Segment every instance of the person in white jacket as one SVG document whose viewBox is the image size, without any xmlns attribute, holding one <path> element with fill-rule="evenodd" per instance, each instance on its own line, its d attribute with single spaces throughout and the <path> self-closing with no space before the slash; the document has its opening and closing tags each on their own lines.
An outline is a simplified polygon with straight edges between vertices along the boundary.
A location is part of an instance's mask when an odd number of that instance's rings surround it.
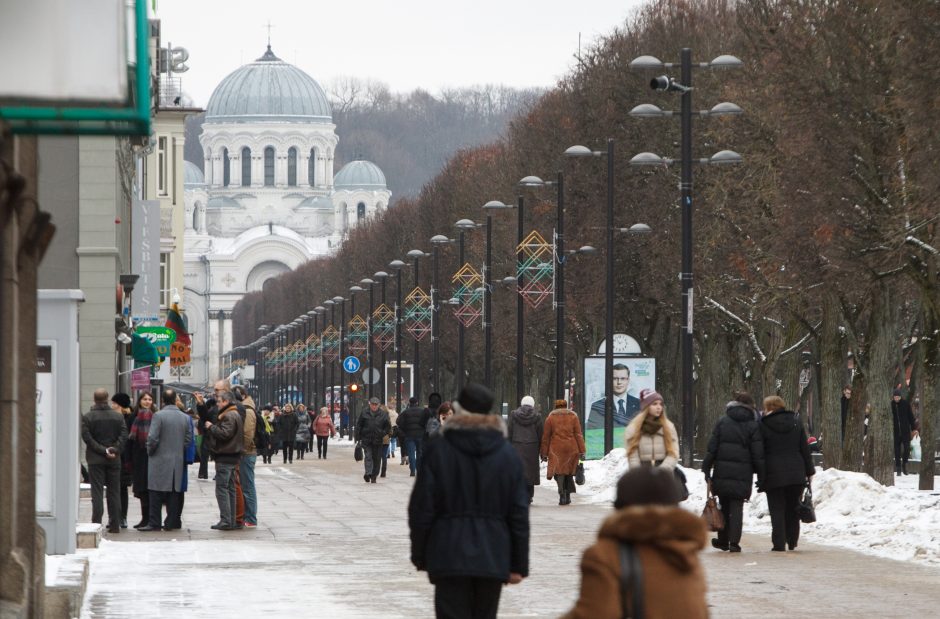
<svg viewBox="0 0 940 619">
<path fill-rule="evenodd" d="M 642 466 L 653 466 L 673 470 L 678 462 L 679 445 L 675 426 L 667 417 L 662 397 L 657 391 L 646 389 L 641 392 L 641 412 L 630 422 L 625 431 L 626 451 L 630 468 Z"/>
</svg>

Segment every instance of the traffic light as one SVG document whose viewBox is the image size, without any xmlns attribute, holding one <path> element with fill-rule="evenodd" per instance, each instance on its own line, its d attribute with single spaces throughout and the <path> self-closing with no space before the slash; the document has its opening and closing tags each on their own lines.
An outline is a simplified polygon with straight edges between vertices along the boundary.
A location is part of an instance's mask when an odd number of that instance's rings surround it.
<svg viewBox="0 0 940 619">
<path fill-rule="evenodd" d="M 356 383 L 351 383 L 349 386 L 349 391 L 352 395 L 357 393 L 359 389 L 359 385 Z"/>
</svg>

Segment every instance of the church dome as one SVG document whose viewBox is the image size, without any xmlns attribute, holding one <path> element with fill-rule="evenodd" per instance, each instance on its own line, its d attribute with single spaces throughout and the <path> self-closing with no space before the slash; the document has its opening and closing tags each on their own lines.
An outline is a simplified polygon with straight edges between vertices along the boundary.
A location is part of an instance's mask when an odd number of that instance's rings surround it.
<svg viewBox="0 0 940 619">
<path fill-rule="evenodd" d="M 184 159 L 184 186 L 201 185 L 205 185 L 205 179 L 202 170 L 195 164 Z"/>
<path fill-rule="evenodd" d="M 347 164 L 335 175 L 333 184 L 336 189 L 356 189 L 383 190 L 387 188 L 385 175 L 378 166 L 371 162 L 363 160 L 356 160 Z"/>
<path fill-rule="evenodd" d="M 237 69 L 222 80 L 211 95 L 206 112 L 206 122 L 297 122 L 330 123 L 332 119 L 332 109 L 324 91 L 314 79 L 298 68 L 275 56 L 269 45 L 264 55 L 256 60 Z"/>
</svg>

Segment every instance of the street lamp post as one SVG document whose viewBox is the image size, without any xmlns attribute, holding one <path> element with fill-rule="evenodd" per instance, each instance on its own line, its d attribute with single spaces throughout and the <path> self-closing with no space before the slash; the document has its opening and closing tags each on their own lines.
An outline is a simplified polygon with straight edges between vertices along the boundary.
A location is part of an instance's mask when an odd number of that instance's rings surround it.
<svg viewBox="0 0 940 619">
<path fill-rule="evenodd" d="M 326 387 L 329 393 L 329 406 L 331 419 L 335 411 L 334 408 L 336 403 L 334 387 L 335 383 L 335 360 L 331 360 L 329 364 L 329 383 Z M 328 299 L 322 303 L 330 310 L 330 327 L 335 328 L 335 314 L 336 304 L 332 299 Z M 326 369 L 324 366 L 324 379 L 326 376 Z"/>
<path fill-rule="evenodd" d="M 372 330 L 372 314 L 374 310 L 374 291 L 373 286 L 376 282 L 369 278 L 364 278 L 360 280 L 360 284 L 368 287 L 369 293 L 369 309 L 366 317 L 367 329 L 366 367 L 370 373 L 368 379 L 367 396 L 370 400 L 373 396 L 373 382 L 371 372 L 373 369 L 373 353 Z M 362 376 L 365 380 L 365 371 Z"/>
<path fill-rule="evenodd" d="M 339 383 L 340 405 L 340 416 L 342 425 L 342 414 L 346 407 L 345 390 L 345 371 L 343 363 L 345 356 L 345 340 L 346 336 L 345 303 L 346 299 L 341 296 L 336 296 L 332 299 L 340 308 L 340 332 L 338 358 L 339 366 Z M 348 436 L 352 438 L 352 433 L 351 428 L 347 427 Z M 347 411 L 347 425 L 349 416 Z"/>
<path fill-rule="evenodd" d="M 460 393 L 463 389 L 465 378 L 465 367 L 464 363 L 465 349 L 465 327 L 462 321 L 458 321 L 458 350 L 456 392 Z M 469 219 L 461 219 L 454 224 L 458 229 L 458 258 L 459 268 L 462 268 L 465 263 L 465 232 L 481 227 L 480 225 Z"/>
<path fill-rule="evenodd" d="M 682 48 L 680 54 L 680 83 L 668 76 L 654 77 L 650 83 L 651 89 L 679 93 L 681 97 L 680 117 L 681 121 L 681 180 L 680 184 L 682 217 L 682 265 L 681 269 L 682 299 L 681 349 L 682 353 L 682 429 L 681 454 L 684 466 L 692 466 L 694 433 L 693 361 L 693 307 L 692 208 L 692 164 L 697 163 L 723 165 L 740 163 L 742 157 L 733 151 L 720 151 L 708 159 L 692 160 L 692 68 L 738 68 L 744 65 L 738 58 L 728 55 L 718 56 L 710 62 L 693 65 L 690 48 Z M 653 56 L 641 56 L 630 62 L 631 69 L 651 69 L 674 68 L 673 63 L 664 63 Z M 636 117 L 658 117 L 673 116 L 672 112 L 662 110 L 653 104 L 642 104 L 632 109 L 630 115 Z M 721 103 L 699 114 L 704 117 L 742 114 L 741 108 L 732 103 Z M 640 153 L 631 159 L 631 165 L 669 165 L 674 162 L 651 153 Z"/>
<path fill-rule="evenodd" d="M 412 380 L 414 395 L 421 402 L 421 393 L 422 379 L 420 363 L 420 354 L 419 341 L 416 337 L 414 340 L 414 355 Z M 412 249 L 407 253 L 407 257 L 413 259 L 414 288 L 419 286 L 419 259 L 430 255 L 418 249 Z"/>
<path fill-rule="evenodd" d="M 440 329 L 441 309 L 439 267 L 439 260 L 440 246 L 455 242 L 444 235 L 435 235 L 430 240 L 433 246 L 433 275 L 431 296 L 432 306 L 432 355 L 433 371 L 432 375 L 433 391 L 440 392 Z"/>
<path fill-rule="evenodd" d="M 380 370 L 379 388 L 383 402 L 387 403 L 386 390 L 385 380 L 386 381 L 385 373 L 386 357 L 384 346 L 380 352 Z M 377 271 L 372 278 L 381 282 L 381 304 L 385 306 L 386 300 L 386 281 L 390 275 L 384 271 Z M 371 315 L 370 313 L 370 331 L 371 329 Z"/>
<path fill-rule="evenodd" d="M 308 398 L 315 410 L 318 409 L 318 384 L 316 367 L 311 367 L 312 363 L 308 353 L 308 357 L 305 361 L 305 367 L 307 375 L 307 383 L 313 385 L 312 394 L 312 399 Z M 311 323 L 310 336 L 314 336 L 319 333 L 318 320 L 318 313 L 314 308 L 306 313 L 308 321 Z"/>
<path fill-rule="evenodd" d="M 395 306 L 395 342 L 396 364 L 396 385 L 395 389 L 396 397 L 396 405 L 400 411 L 403 410 L 402 401 L 401 355 L 402 353 L 401 316 L 402 296 L 402 270 L 407 265 L 402 261 L 397 259 L 389 262 L 389 267 L 395 270 L 397 274 L 397 298 Z"/>
<path fill-rule="evenodd" d="M 491 295 L 493 291 L 492 280 L 492 213 L 513 208 L 514 206 L 506 204 L 498 200 L 491 200 L 482 206 L 486 214 L 486 225 L 485 260 L 483 272 L 483 285 L 484 305 L 483 318 L 484 340 L 484 384 L 493 390 L 492 375 L 492 334 L 493 324 Z"/>
</svg>

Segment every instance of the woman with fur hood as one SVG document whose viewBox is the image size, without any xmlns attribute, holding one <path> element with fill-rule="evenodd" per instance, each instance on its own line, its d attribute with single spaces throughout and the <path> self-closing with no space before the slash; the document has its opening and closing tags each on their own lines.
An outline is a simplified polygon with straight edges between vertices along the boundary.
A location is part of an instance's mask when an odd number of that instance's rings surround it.
<svg viewBox="0 0 940 619">
<path fill-rule="evenodd" d="M 644 389 L 640 395 L 640 412 L 628 425 L 625 430 L 625 444 L 630 470 L 642 466 L 663 467 L 671 472 L 677 467 L 679 447 L 675 425 L 667 417 L 662 396 L 654 390 Z"/>
<path fill-rule="evenodd" d="M 582 578 L 579 600 L 562 619 L 616 619 L 641 615 L 637 608 L 642 603 L 642 616 L 647 619 L 704 618 L 708 616 L 705 575 L 698 557 L 707 537 L 704 521 L 697 515 L 678 507 L 680 496 L 671 471 L 648 467 L 637 467 L 629 470 L 618 482 L 615 510 L 601 525 L 596 543 L 584 552 L 581 563 Z M 637 569 L 642 585 L 636 593 L 630 586 L 622 587 L 621 556 L 624 547 L 638 559 Z M 634 583 L 632 573 L 626 580 L 630 584 Z"/>
<path fill-rule="evenodd" d="M 548 462 L 547 479 L 555 479 L 558 486 L 559 497 L 559 505 L 571 504 L 570 494 L 576 491 L 574 479 L 579 461 L 584 457 L 586 449 L 579 419 L 577 415 L 567 407 L 567 401 L 558 398 L 555 402 L 555 408 L 545 420 L 541 443 L 540 453 L 542 460 Z"/>
</svg>

